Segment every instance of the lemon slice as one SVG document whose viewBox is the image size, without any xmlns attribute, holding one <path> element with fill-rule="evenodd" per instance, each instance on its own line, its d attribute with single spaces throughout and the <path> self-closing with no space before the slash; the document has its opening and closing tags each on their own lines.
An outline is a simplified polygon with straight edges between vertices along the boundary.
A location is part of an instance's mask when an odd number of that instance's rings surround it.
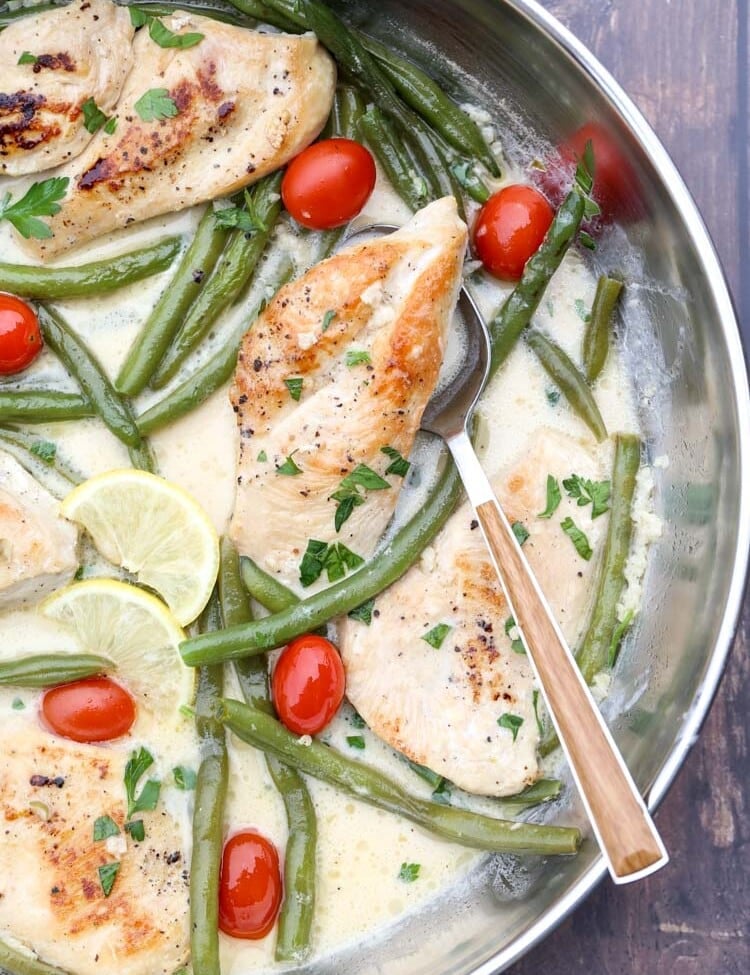
<svg viewBox="0 0 750 975">
<path fill-rule="evenodd" d="M 157 476 L 140 470 L 126 469 L 110 471 L 87 480 L 68 495 L 62 505 L 63 515 L 86 529 L 98 551 L 110 561 L 135 574 L 138 580 L 161 595 L 180 624 L 185 625 L 197 617 L 208 601 L 217 577 L 219 562 L 219 541 L 213 526 L 203 510 L 194 499 L 179 487 Z"/>
<path fill-rule="evenodd" d="M 111 659 L 117 667 L 116 673 L 139 701 L 156 714 L 167 717 L 192 700 L 194 689 L 194 671 L 183 663 L 178 647 L 186 635 L 165 605 L 154 596 L 133 585 L 109 579 L 92 579 L 72 584 L 56 592 L 42 603 L 41 610 L 45 616 L 72 628 L 83 650 Z"/>
</svg>

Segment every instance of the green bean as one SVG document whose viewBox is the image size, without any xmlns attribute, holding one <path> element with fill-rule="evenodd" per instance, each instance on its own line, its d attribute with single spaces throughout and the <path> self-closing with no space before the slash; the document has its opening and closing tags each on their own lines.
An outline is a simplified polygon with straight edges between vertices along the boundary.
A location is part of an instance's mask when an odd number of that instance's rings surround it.
<svg viewBox="0 0 750 975">
<path fill-rule="evenodd" d="M 127 445 L 133 447 L 140 446 L 141 436 L 129 405 L 115 390 L 100 364 L 79 336 L 74 333 L 59 315 L 44 305 L 38 305 L 39 324 L 45 341 L 55 353 L 69 372 L 77 381 L 86 397 L 96 407 L 96 413 L 115 436 Z"/>
<path fill-rule="evenodd" d="M 152 448 L 148 441 L 145 438 L 141 440 L 140 444 L 134 447 L 128 447 L 128 452 L 131 463 L 134 468 L 146 471 L 152 473 L 158 473 L 158 466 Z"/>
<path fill-rule="evenodd" d="M 417 798 L 374 768 L 349 758 L 334 749 L 314 739 L 308 744 L 300 744 L 300 739 L 272 717 L 237 701 L 223 699 L 219 718 L 242 740 L 273 754 L 293 768 L 329 783 L 362 801 L 405 817 L 426 829 L 454 842 L 475 848 L 500 852 L 548 855 L 575 853 L 580 843 L 580 832 L 576 829 L 501 820 Z"/>
<path fill-rule="evenodd" d="M 135 396 L 146 387 L 176 332 L 215 266 L 226 242 L 228 232 L 216 224 L 210 205 L 201 219 L 194 238 L 184 255 L 175 274 L 168 283 L 129 350 L 115 382 L 115 387 L 124 395 Z"/>
<path fill-rule="evenodd" d="M 359 136 L 367 142 L 396 192 L 412 211 L 420 209 L 426 202 L 426 186 L 422 185 L 416 176 L 410 159 L 398 137 L 391 122 L 380 109 L 372 105 L 359 121 Z"/>
<path fill-rule="evenodd" d="M 624 284 L 620 281 L 603 275 L 598 280 L 594 301 L 584 333 L 582 349 L 584 371 L 589 382 L 593 383 L 599 376 L 605 364 L 609 349 L 613 315 Z"/>
<path fill-rule="evenodd" d="M 160 0 L 153 2 L 149 0 L 138 0 L 138 4 L 132 4 L 149 15 L 157 17 L 168 16 L 179 10 L 186 10 L 192 13 L 222 22 L 233 24 L 243 24 L 246 19 L 237 17 L 235 11 L 227 9 L 223 6 L 216 6 L 209 4 L 196 4 L 186 0 L 182 3 L 176 2 L 171 3 Z"/>
<path fill-rule="evenodd" d="M 180 646 L 184 661 L 191 666 L 250 656 L 284 644 L 294 637 L 314 630 L 335 616 L 342 615 L 378 594 L 406 571 L 436 535 L 451 513 L 460 494 L 460 480 L 452 463 L 447 463 L 436 487 L 420 510 L 385 547 L 376 557 L 348 577 L 284 610 L 262 619 L 213 634 L 202 635 L 185 640 Z"/>
<path fill-rule="evenodd" d="M 308 955 L 315 899 L 317 827 L 315 811 L 307 787 L 299 774 L 270 755 L 266 755 L 268 770 L 283 800 L 288 824 L 288 837 L 284 862 L 284 898 L 278 921 L 278 929 L 275 953 L 277 961 L 300 961 Z M 224 625 L 234 625 L 252 620 L 250 602 L 242 580 L 238 553 L 231 540 L 225 537 L 221 541 L 219 588 Z M 274 711 L 269 692 L 266 658 L 259 656 L 235 662 L 235 668 L 246 703 L 272 716 Z"/>
<path fill-rule="evenodd" d="M 223 686 L 223 671 L 221 667 L 199 669 L 196 699 L 196 725 L 199 735 L 202 755 L 196 782 L 192 832 L 193 839 L 190 870 L 191 944 L 192 969 L 202 975 L 220 975 L 218 920 L 219 880 L 223 841 L 223 819 L 228 780 L 228 760 L 224 729 L 216 716 L 217 705 L 221 698 Z M 203 616 L 202 629 L 219 627 L 221 619 L 218 596 L 214 593 Z"/>
<path fill-rule="evenodd" d="M 120 288 L 166 270 L 170 266 L 181 246 L 181 237 L 174 236 L 165 238 L 149 246 L 110 258 L 78 266 L 60 267 L 43 267 L 0 263 L 0 291 L 7 291 L 23 297 L 47 300 L 97 296 Z"/>
<path fill-rule="evenodd" d="M 599 443 L 607 438 L 607 431 L 601 414 L 584 376 L 569 357 L 556 343 L 539 331 L 533 328 L 526 333 L 526 341 L 551 379 L 564 395 L 572 409 L 589 428 Z"/>
<path fill-rule="evenodd" d="M 281 173 L 277 172 L 265 178 L 255 185 L 251 191 L 254 208 L 264 228 L 252 234 L 239 230 L 232 231 L 223 253 L 214 271 L 201 291 L 151 379 L 150 384 L 153 389 L 162 388 L 178 371 L 187 357 L 213 326 L 218 316 L 240 296 L 254 272 L 282 207 L 280 195 Z"/>
<path fill-rule="evenodd" d="M 375 56 L 381 68 L 403 100 L 416 112 L 452 146 L 463 154 L 477 158 L 493 176 L 500 177 L 500 169 L 477 124 L 424 72 L 409 60 L 396 54 L 380 42 L 364 34 L 359 34 L 359 39 L 367 51 Z"/>
<path fill-rule="evenodd" d="M 617 608 L 626 584 L 624 575 L 632 536 L 632 507 L 637 475 L 640 463 L 640 440 L 636 435 L 617 434 L 615 438 L 615 449 L 611 485 L 609 521 L 603 556 L 599 567 L 592 613 L 583 639 L 577 654 L 579 665 L 586 681 L 590 683 L 599 671 L 607 666 L 613 634 L 618 625 Z"/>
<path fill-rule="evenodd" d="M 528 326 L 548 284 L 578 232 L 584 214 L 585 198 L 575 186 L 568 194 L 558 210 L 540 247 L 527 262 L 520 280 L 508 298 L 489 324 L 492 346 L 492 367 L 494 371 L 506 360 L 524 329 Z"/>
<path fill-rule="evenodd" d="M 240 571 L 243 584 L 252 597 L 266 609 L 273 613 L 279 612 L 297 604 L 300 600 L 293 592 L 260 567 L 249 556 L 243 556 L 240 560 Z"/>
<path fill-rule="evenodd" d="M 6 3 L 0 13 L 0 30 L 1 30 L 20 19 L 29 16 L 41 14 L 65 5 L 65 3 L 53 2 L 17 7 L 11 10 Z"/>
<path fill-rule="evenodd" d="M 12 454 L 32 474 L 41 468 L 52 469 L 72 486 L 81 483 L 83 478 L 68 468 L 58 457 L 56 447 L 54 455 L 50 460 L 44 459 L 42 448 L 49 445 L 45 439 L 31 435 L 21 430 L 0 428 L 0 442 L 5 450 Z"/>
<path fill-rule="evenodd" d="M 240 332 L 230 336 L 218 351 L 166 395 L 137 418 L 138 426 L 143 436 L 153 433 L 195 409 L 229 380 L 236 367 L 238 351 L 248 326 L 247 322 L 243 321 Z M 292 272 L 291 263 L 287 258 L 277 269 L 271 285 L 277 291 L 289 278 Z M 254 307 L 249 317 L 251 323 L 262 310 L 262 302 Z"/>
<path fill-rule="evenodd" d="M 559 780 L 542 778 L 518 793 L 510 796 L 501 797 L 498 801 L 502 804 L 526 808 L 556 799 L 560 794 L 563 785 Z"/>
<path fill-rule="evenodd" d="M 266 759 L 269 772 L 283 800 L 288 824 L 288 836 L 284 860 L 284 899 L 278 921 L 275 959 L 279 962 L 301 962 L 309 955 L 311 947 L 310 935 L 315 907 L 316 883 L 317 818 L 309 791 L 298 771 L 267 754 Z"/>
<path fill-rule="evenodd" d="M 14 391 L 0 391 L 0 422 L 21 422 L 29 424 L 71 420 L 95 416 L 96 412 L 87 398 L 80 394 L 38 389 L 25 389 Z"/>
<path fill-rule="evenodd" d="M 52 687 L 81 679 L 114 671 L 116 665 L 107 658 L 91 654 L 51 654 L 37 654 L 11 660 L 0 662 L 0 685 L 7 685 L 30 688 L 41 688 Z"/>
<path fill-rule="evenodd" d="M 303 18 L 291 6 L 288 11 L 274 10 L 259 0 L 229 0 L 232 6 L 246 15 L 254 19 L 271 25 L 288 32 L 297 33 L 306 31 L 307 27 Z"/>
<path fill-rule="evenodd" d="M 14 975 L 69 975 L 60 969 L 44 962 L 34 955 L 18 951 L 0 940 L 0 971 L 8 972 Z"/>
</svg>

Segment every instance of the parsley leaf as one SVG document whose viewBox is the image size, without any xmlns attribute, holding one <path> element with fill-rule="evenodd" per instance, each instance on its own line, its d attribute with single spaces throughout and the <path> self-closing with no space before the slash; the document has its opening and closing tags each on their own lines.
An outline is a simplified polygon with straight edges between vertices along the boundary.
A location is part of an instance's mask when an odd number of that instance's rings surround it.
<svg viewBox="0 0 750 975">
<path fill-rule="evenodd" d="M 193 769 L 183 766 L 176 766 L 173 770 L 175 785 L 180 789 L 184 791 L 190 791 L 196 788 L 197 774 Z"/>
<path fill-rule="evenodd" d="M 120 834 L 120 830 L 116 822 L 107 814 L 96 819 L 93 826 L 93 838 L 94 842 L 102 841 L 110 837 L 115 836 Z"/>
<path fill-rule="evenodd" d="M 249 191 L 244 190 L 244 206 L 232 206 L 213 209 L 213 216 L 217 225 L 226 228 L 236 228 L 247 234 L 264 232 L 269 228 L 259 214 L 253 196 Z"/>
<path fill-rule="evenodd" d="M 540 693 L 538 689 L 534 689 L 532 695 L 533 706 L 538 732 L 541 738 L 544 733 L 544 728 L 539 716 L 538 707 Z"/>
<path fill-rule="evenodd" d="M 367 490 L 381 490 L 388 489 L 392 486 L 386 480 L 365 464 L 359 463 L 341 482 L 341 488 L 355 488 L 360 486 Z"/>
<path fill-rule="evenodd" d="M 405 477 L 409 470 L 411 465 L 409 461 L 402 456 L 399 451 L 388 445 L 381 447 L 381 452 L 387 455 L 392 463 L 385 469 L 385 475 L 393 475 Z"/>
<path fill-rule="evenodd" d="M 363 729 L 366 727 L 366 723 L 359 713 L 357 711 L 353 710 L 350 716 L 350 722 L 353 727 L 359 729 Z"/>
<path fill-rule="evenodd" d="M 121 863 L 114 861 L 109 863 L 99 866 L 98 871 L 100 884 L 105 897 L 109 897 L 114 885 L 116 877 L 120 869 Z"/>
<path fill-rule="evenodd" d="M 559 401 L 561 393 L 556 389 L 550 387 L 545 390 L 546 396 L 548 402 L 551 406 L 555 406 Z"/>
<path fill-rule="evenodd" d="M 203 40 L 205 35 L 198 33 L 194 33 L 174 34 L 159 18 L 151 18 L 149 24 L 149 34 L 152 40 L 159 46 L 166 49 L 170 48 L 187 49 L 195 46 Z"/>
<path fill-rule="evenodd" d="M 24 710 L 26 706 L 22 699 L 18 697 L 15 697 L 12 702 L 12 709 L 17 711 Z"/>
<path fill-rule="evenodd" d="M 347 614 L 349 618 L 359 621 L 369 626 L 371 623 L 375 600 L 374 597 L 359 606 L 354 608 Z"/>
<path fill-rule="evenodd" d="M 266 463 L 268 459 L 266 451 L 263 449 L 257 454 L 257 462 Z"/>
<path fill-rule="evenodd" d="M 34 55 L 27 51 L 24 51 L 21 55 L 16 65 L 36 64 L 38 60 L 37 56 Z"/>
<path fill-rule="evenodd" d="M 135 842 L 143 842 L 145 839 L 145 830 L 143 820 L 139 819 L 125 823 L 124 828 L 130 835 Z"/>
<path fill-rule="evenodd" d="M 322 332 L 326 332 L 330 326 L 333 320 L 337 317 L 337 311 L 330 309 L 325 312 L 322 323 L 321 330 Z"/>
<path fill-rule="evenodd" d="M 505 633 L 508 635 L 511 640 L 511 647 L 512 651 L 518 654 L 525 654 L 526 652 L 522 640 L 518 637 L 512 637 L 512 631 L 518 627 L 513 616 L 509 616 L 506 620 L 504 626 Z"/>
<path fill-rule="evenodd" d="M 89 97 L 82 105 L 82 110 L 84 121 L 84 126 L 89 133 L 94 134 L 102 128 L 108 120 L 107 116 L 101 110 L 97 105 L 93 97 Z"/>
<path fill-rule="evenodd" d="M 472 199 L 481 204 L 486 203 L 490 196 L 489 190 L 475 169 L 472 162 L 468 160 L 461 160 L 454 163 L 450 168 L 451 172 L 458 182 L 467 192 Z"/>
<path fill-rule="evenodd" d="M 351 736 L 347 736 L 346 740 L 348 745 L 353 748 L 360 750 L 364 750 L 366 746 L 364 737 L 360 735 L 355 735 Z"/>
<path fill-rule="evenodd" d="M 436 649 L 440 648 L 446 637 L 453 628 L 451 624 L 439 623 L 420 638 Z"/>
<path fill-rule="evenodd" d="M 129 6 L 129 12 L 132 26 L 137 29 L 148 23 L 150 17 L 146 12 L 135 6 Z"/>
<path fill-rule="evenodd" d="M 578 163 L 575 174 L 575 185 L 584 198 L 584 217 L 588 219 L 599 215 L 601 211 L 597 203 L 592 199 L 591 194 L 594 186 L 595 164 L 594 152 L 592 143 L 589 139 L 586 144 L 582 159 Z"/>
<path fill-rule="evenodd" d="M 355 507 L 364 503 L 364 497 L 358 493 L 356 490 L 339 490 L 330 497 L 338 502 L 335 513 L 334 522 L 336 532 L 338 533 L 343 525 L 351 515 Z"/>
<path fill-rule="evenodd" d="M 582 507 L 590 503 L 592 504 L 591 518 L 595 519 L 609 510 L 609 504 L 611 485 L 610 480 L 594 481 L 573 474 L 570 478 L 564 479 L 562 485 L 569 497 L 577 500 L 578 507 Z"/>
<path fill-rule="evenodd" d="M 512 732 L 512 738 L 514 744 L 516 741 L 519 729 L 524 724 L 524 719 L 520 716 L 509 713 L 506 713 L 496 720 L 499 726 Z"/>
<path fill-rule="evenodd" d="M 135 793 L 138 782 L 149 768 L 153 765 L 154 759 L 148 750 L 142 747 L 137 752 L 133 752 L 125 768 L 124 779 L 128 803 L 127 808 L 127 819 L 131 818 L 133 814 L 139 811 L 149 811 L 155 809 L 158 802 L 160 791 L 160 783 L 156 780 L 148 780 L 137 798 Z"/>
<path fill-rule="evenodd" d="M 295 402 L 300 400 L 303 384 L 303 377 L 292 377 L 294 378 L 285 379 L 284 383 L 288 390 L 291 397 Z"/>
<path fill-rule="evenodd" d="M 580 230 L 578 235 L 578 239 L 581 245 L 594 252 L 597 248 L 596 242 L 594 240 L 586 231 Z"/>
<path fill-rule="evenodd" d="M 574 300 L 574 305 L 577 313 L 582 322 L 587 323 L 591 317 L 590 312 L 586 309 L 586 305 L 582 299 L 579 298 Z"/>
<path fill-rule="evenodd" d="M 34 183 L 20 199 L 11 202 L 11 195 L 7 192 L 0 202 L 0 220 L 7 219 L 24 238 L 47 239 L 53 236 L 49 226 L 37 218 L 41 216 L 53 216 L 60 212 L 61 207 L 57 201 L 64 197 L 69 183 L 69 177 L 56 177 Z"/>
<path fill-rule="evenodd" d="M 514 534 L 519 545 L 522 547 L 529 537 L 529 532 L 521 521 L 517 521 L 512 523 L 511 527 Z"/>
<path fill-rule="evenodd" d="M 51 467 L 55 459 L 57 449 L 57 445 L 53 442 L 45 440 L 36 440 L 30 447 L 30 452 L 37 457 L 44 463 Z"/>
<path fill-rule="evenodd" d="M 178 109 L 174 100 L 170 96 L 167 88 L 154 88 L 146 91 L 135 103 L 134 108 L 141 119 L 145 122 L 149 122 L 173 117 L 178 114 Z"/>
<path fill-rule="evenodd" d="M 104 126 L 104 132 L 109 135 L 113 135 L 116 130 L 118 121 L 116 116 L 111 116 Z"/>
<path fill-rule="evenodd" d="M 339 532 L 343 525 L 351 515 L 354 509 L 364 503 L 365 499 L 359 490 L 360 486 L 365 490 L 378 490 L 389 489 L 392 485 L 365 464 L 358 464 L 348 475 L 343 478 L 337 490 L 329 498 L 338 502 L 334 520 L 336 532 Z"/>
<path fill-rule="evenodd" d="M 570 517 L 566 517 L 561 523 L 561 527 L 565 533 L 570 538 L 580 557 L 587 561 L 591 559 L 593 553 L 586 535 L 578 528 Z"/>
<path fill-rule="evenodd" d="M 302 473 L 302 471 L 297 465 L 293 459 L 293 455 L 297 451 L 293 451 L 291 455 L 287 456 L 285 462 L 281 465 L 276 467 L 276 473 L 282 475 L 291 476 L 295 476 Z"/>
<path fill-rule="evenodd" d="M 361 364 L 371 364 L 371 358 L 369 353 L 365 350 L 348 350 L 345 355 L 345 363 L 347 367 L 354 367 Z"/>
<path fill-rule="evenodd" d="M 451 786 L 450 782 L 443 777 L 431 794 L 431 801 L 444 805 L 449 805 L 452 797 Z"/>
<path fill-rule="evenodd" d="M 309 586 L 319 578 L 324 570 L 330 583 L 344 577 L 348 571 L 354 570 L 364 563 L 364 559 L 350 550 L 342 543 L 334 543 L 330 545 L 318 540 L 310 539 L 300 564 L 300 582 L 305 587 Z"/>
<path fill-rule="evenodd" d="M 546 493 L 546 506 L 545 510 L 536 516 L 541 519 L 549 519 L 554 513 L 561 502 L 561 494 L 559 485 L 557 479 L 551 474 L 547 476 Z"/>
<path fill-rule="evenodd" d="M 418 878 L 420 871 L 420 864 L 416 863 L 410 863 L 402 862 L 397 878 L 407 883 L 413 882 Z"/>
</svg>

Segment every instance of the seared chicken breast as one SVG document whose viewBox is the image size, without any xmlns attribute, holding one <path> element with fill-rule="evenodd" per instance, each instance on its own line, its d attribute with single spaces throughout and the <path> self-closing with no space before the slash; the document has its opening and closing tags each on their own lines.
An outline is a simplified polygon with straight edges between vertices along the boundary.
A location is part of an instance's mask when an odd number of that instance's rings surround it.
<svg viewBox="0 0 750 975">
<path fill-rule="evenodd" d="M 339 647 L 346 668 L 346 695 L 374 732 L 412 760 L 426 766 L 469 792 L 494 796 L 513 795 L 538 778 L 536 750 L 538 742 L 532 671 L 513 624 L 471 507 L 466 503 L 455 513 L 418 563 L 376 600 L 371 625 L 344 618 L 339 623 Z M 546 480 L 549 473 L 560 479 L 575 473 L 595 480 L 600 474 L 596 460 L 580 443 L 549 430 L 532 442 L 523 460 L 494 484 L 509 519 L 523 522 L 530 534 L 523 548 L 569 642 L 577 636 L 576 623 L 588 606 L 596 560 L 583 561 L 559 525 L 569 513 L 585 530 L 595 551 L 607 525 L 605 515 L 593 521 L 566 498 L 549 521 L 537 518 L 546 507 Z M 442 641 L 435 628 L 443 623 Z"/>
<path fill-rule="evenodd" d="M 136 843 L 123 829 L 126 811 L 124 776 L 127 754 L 107 747 L 79 744 L 50 735 L 27 719 L 13 717 L 4 721 L 4 744 L 0 758 L 0 939 L 11 939 L 31 950 L 44 962 L 79 975 L 99 975 L 104 972 L 122 975 L 171 975 L 187 961 L 189 951 L 188 880 L 179 824 L 161 805 L 153 812 L 137 813 L 145 827 L 145 841 Z M 105 840 L 94 841 L 94 820 L 107 815 L 120 827 L 120 834 Z M 99 869 L 113 863 L 120 863 L 109 895 L 105 895 Z"/>
<path fill-rule="evenodd" d="M 31 602 L 71 579 L 78 566 L 77 550 L 78 530 L 60 515 L 58 501 L 50 494 L 8 454 L 0 451 L 0 610 L 14 605 Z"/>
<path fill-rule="evenodd" d="M 80 154 L 93 137 L 85 126 L 83 107 L 90 99 L 107 116 L 113 111 L 132 63 L 132 43 L 134 31 L 127 9 L 106 0 L 75 0 L 70 5 L 18 20 L 0 33 L 0 174 L 12 176 L 33 173 L 68 162 Z"/>
<path fill-rule="evenodd" d="M 303 277 L 281 289 L 244 338 L 231 395 L 240 430 L 236 502 L 230 532 L 241 553 L 249 555 L 287 585 L 300 589 L 300 561 L 310 539 L 323 543 L 340 543 L 361 558 L 369 557 L 393 513 L 402 477 L 385 473 L 391 462 L 383 447 L 408 456 L 425 407 L 435 387 L 441 365 L 447 327 L 456 302 L 466 241 L 466 227 L 457 215 L 454 199 L 445 197 L 420 211 L 400 230 L 388 236 L 353 245 L 309 270 Z M 352 509 L 344 523 L 336 527 L 337 506 L 345 503 Z"/>
<path fill-rule="evenodd" d="M 329 114 L 335 89 L 335 64 L 312 34 L 298 36 L 252 31 L 180 11 L 162 21 L 174 34 L 197 33 L 204 37 L 189 48 L 160 47 L 145 28 L 137 34 L 133 47 L 136 68 L 130 73 L 117 106 L 115 132 L 99 131 L 83 155 L 63 171 L 71 180 L 60 213 L 50 220 L 54 238 L 24 243 L 40 257 L 52 257 L 76 245 L 126 225 L 232 193 L 282 166 L 317 137 Z"/>
</svg>

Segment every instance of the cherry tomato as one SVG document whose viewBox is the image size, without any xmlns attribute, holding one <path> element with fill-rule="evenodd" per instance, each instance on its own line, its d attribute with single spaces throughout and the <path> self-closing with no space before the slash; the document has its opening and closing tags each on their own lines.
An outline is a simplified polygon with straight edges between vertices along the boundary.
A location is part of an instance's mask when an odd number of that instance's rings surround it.
<svg viewBox="0 0 750 975">
<path fill-rule="evenodd" d="M 358 142 L 342 138 L 333 138 L 314 143 L 292 160 L 284 175 L 281 190 L 284 205 L 293 218 L 305 226 L 314 229 L 328 229 L 344 225 L 361 211 L 371 194 L 376 183 L 376 167 L 371 153 Z"/>
<path fill-rule="evenodd" d="M 632 218 L 638 215 L 641 209 L 640 197 L 634 172 L 611 136 L 606 129 L 595 123 L 587 123 L 571 134 L 558 148 L 558 158 L 551 161 L 540 181 L 543 188 L 554 201 L 560 201 L 571 185 L 578 162 L 583 159 L 587 144 L 591 143 L 594 159 L 594 185 L 592 196 L 601 208 L 603 221 Z"/>
<path fill-rule="evenodd" d="M 219 889 L 219 927 L 224 933 L 237 938 L 257 940 L 266 936 L 274 925 L 280 906 L 282 895 L 282 885 L 278 854 L 273 844 L 261 835 L 252 831 L 245 831 L 232 836 L 224 846 L 222 858 Z"/>
<path fill-rule="evenodd" d="M 80 742 L 96 742 L 116 739 L 127 733 L 135 720 L 136 710 L 134 700 L 123 687 L 107 677 L 93 677 L 49 689 L 42 698 L 41 711 L 45 724 L 56 734 Z"/>
<path fill-rule="evenodd" d="M 16 373 L 28 367 L 42 349 L 42 340 L 36 314 L 28 304 L 13 295 L 0 292 L 0 374 L 7 375 Z"/>
<path fill-rule="evenodd" d="M 272 678 L 272 690 L 275 707 L 283 724 L 298 735 L 318 733 L 330 722 L 340 705 L 344 695 L 345 679 L 343 665 L 335 646 L 324 638 L 314 635 L 305 635 L 295 639 L 286 646 L 279 657 Z"/>
<path fill-rule="evenodd" d="M 540 245 L 553 219 L 553 211 L 546 199 L 535 188 L 524 185 L 511 185 L 494 194 L 482 208 L 478 216 L 474 231 L 474 243 L 479 258 L 490 273 L 503 280 L 516 281 L 520 278 L 527 261 Z"/>
</svg>

